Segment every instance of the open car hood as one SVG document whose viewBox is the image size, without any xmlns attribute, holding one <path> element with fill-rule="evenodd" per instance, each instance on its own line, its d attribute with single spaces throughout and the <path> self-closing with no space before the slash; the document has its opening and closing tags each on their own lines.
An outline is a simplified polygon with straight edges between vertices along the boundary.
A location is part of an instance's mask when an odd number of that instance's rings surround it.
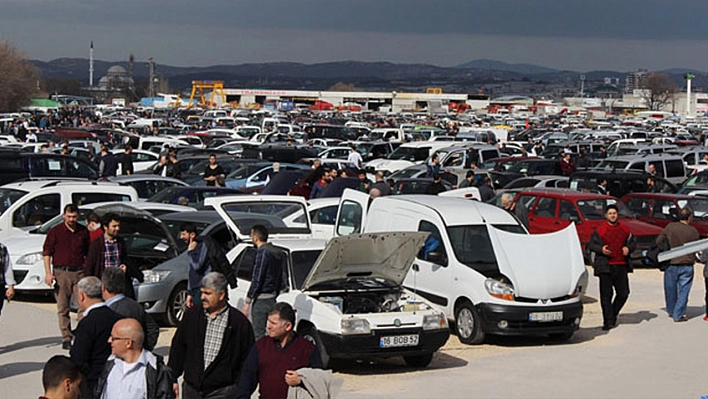
<svg viewBox="0 0 708 399">
<path fill-rule="evenodd" d="M 500 272 L 511 280 L 516 296 L 537 299 L 546 299 L 557 298 L 572 294 L 585 268 L 582 252 L 575 226 L 572 222 L 567 228 L 553 233 L 531 235 L 510 233 L 490 226 L 490 236 L 497 259 Z"/>
<path fill-rule="evenodd" d="M 319 256 L 301 287 L 304 292 L 320 284 L 330 282 L 362 279 L 371 280 L 383 280 L 388 286 L 400 286 L 408 272 L 416 255 L 427 237 L 429 233 L 415 232 L 388 232 L 384 233 L 374 233 L 358 234 L 332 238 Z"/>
</svg>

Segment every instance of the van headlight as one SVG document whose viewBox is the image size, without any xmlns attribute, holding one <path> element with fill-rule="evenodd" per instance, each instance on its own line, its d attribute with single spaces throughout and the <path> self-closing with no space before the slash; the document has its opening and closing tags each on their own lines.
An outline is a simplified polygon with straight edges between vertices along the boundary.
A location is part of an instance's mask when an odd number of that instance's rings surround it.
<svg viewBox="0 0 708 399">
<path fill-rule="evenodd" d="M 142 271 L 144 278 L 144 283 L 158 283 L 164 280 L 170 275 L 171 271 L 160 271 L 146 270 Z"/>
<path fill-rule="evenodd" d="M 423 329 L 426 330 L 440 329 L 444 329 L 448 328 L 447 319 L 444 314 L 440 313 L 441 314 L 429 315 L 424 316 L 423 321 Z"/>
<path fill-rule="evenodd" d="M 511 284 L 506 283 L 490 278 L 484 281 L 485 287 L 489 294 L 494 297 L 497 298 L 510 301 L 514 301 L 514 290 Z"/>
<path fill-rule="evenodd" d="M 32 265 L 39 262 L 43 260 L 43 256 L 42 252 L 36 252 L 34 253 L 30 253 L 23 256 L 19 258 L 16 262 L 16 264 L 21 265 Z"/>
<path fill-rule="evenodd" d="M 341 320 L 341 326 L 342 334 L 346 335 L 365 334 L 369 334 L 371 330 L 368 320 L 359 318 L 349 318 Z"/>
</svg>

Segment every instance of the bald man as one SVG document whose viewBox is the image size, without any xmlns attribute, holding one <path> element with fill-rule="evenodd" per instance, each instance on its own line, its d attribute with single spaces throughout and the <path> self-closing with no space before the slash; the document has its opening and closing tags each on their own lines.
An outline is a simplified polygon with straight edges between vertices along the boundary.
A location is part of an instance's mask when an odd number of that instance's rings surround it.
<svg viewBox="0 0 708 399">
<path fill-rule="evenodd" d="M 143 349 L 144 333 L 141 325 L 136 319 L 128 318 L 117 321 L 114 325 L 108 340 L 112 352 L 100 377 L 94 393 L 94 398 L 105 399 L 122 399 L 143 398 L 170 399 L 175 398 L 176 394 L 173 390 L 171 372 L 165 365 L 161 357 Z"/>
</svg>

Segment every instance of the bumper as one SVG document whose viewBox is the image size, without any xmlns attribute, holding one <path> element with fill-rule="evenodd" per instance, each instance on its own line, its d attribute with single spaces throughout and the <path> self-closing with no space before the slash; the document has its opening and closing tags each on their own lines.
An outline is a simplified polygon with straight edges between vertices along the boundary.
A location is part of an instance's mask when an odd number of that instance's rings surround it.
<svg viewBox="0 0 708 399">
<path fill-rule="evenodd" d="M 365 335 L 339 335 L 329 334 L 322 331 L 319 332 L 322 342 L 331 358 L 354 358 L 377 357 L 388 357 L 417 355 L 433 353 L 445 344 L 450 334 L 449 329 L 441 329 L 425 331 L 419 328 L 407 329 L 402 328 L 398 329 L 375 330 Z M 419 333 L 419 342 L 417 346 L 405 347 L 380 348 L 380 338 L 387 336 L 406 335 Z"/>
<path fill-rule="evenodd" d="M 155 314 L 161 314 L 166 312 L 168 302 L 172 287 L 159 283 L 153 283 L 151 284 L 134 284 L 134 288 L 136 295 L 137 301 L 144 309 L 146 313 Z"/>
<path fill-rule="evenodd" d="M 578 300 L 574 303 L 556 306 L 514 306 L 485 303 L 477 305 L 477 309 L 482 319 L 483 331 L 490 334 L 507 335 L 525 335 L 544 334 L 565 333 L 578 330 L 583 313 L 582 303 Z M 554 321 L 530 321 L 530 313 L 539 312 L 558 312 L 563 311 L 562 320 Z M 506 329 L 499 326 L 501 321 L 507 321 Z"/>
</svg>

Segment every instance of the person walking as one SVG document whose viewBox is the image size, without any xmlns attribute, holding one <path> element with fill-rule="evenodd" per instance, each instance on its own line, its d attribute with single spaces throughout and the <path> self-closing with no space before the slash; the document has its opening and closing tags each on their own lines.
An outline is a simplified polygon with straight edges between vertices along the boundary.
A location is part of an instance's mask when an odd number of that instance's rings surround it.
<svg viewBox="0 0 708 399">
<path fill-rule="evenodd" d="M 289 304 L 279 301 L 268 314 L 268 334 L 257 341 L 250 351 L 246 360 L 238 387 L 236 398 L 243 399 L 249 399 L 258 385 L 260 398 L 288 398 L 288 387 L 301 385 L 301 376 L 295 371 L 304 367 L 322 369 L 323 365 L 320 353 L 312 342 L 297 335 L 294 330 L 295 319 L 295 312 Z"/>
<path fill-rule="evenodd" d="M 126 318 L 116 322 L 113 327 L 108 341 L 111 347 L 111 355 L 106 362 L 94 391 L 94 398 L 101 399 L 172 399 L 176 397 L 171 370 L 164 363 L 161 357 L 152 353 L 143 347 L 144 334 L 141 325 L 136 319 Z"/>
<path fill-rule="evenodd" d="M 567 152 L 563 152 L 561 155 L 560 168 L 561 171 L 564 176 L 570 176 L 576 169 L 575 165 L 571 159 L 571 153 Z"/>
<path fill-rule="evenodd" d="M 78 208 L 73 204 L 67 204 L 63 211 L 63 222 L 49 230 L 43 245 L 43 255 L 45 274 L 45 283 L 49 286 L 54 288 L 54 293 L 57 304 L 58 319 L 60 331 L 62 336 L 62 349 L 71 349 L 71 342 L 73 335 L 71 331 L 70 302 L 72 295 L 78 296 L 76 285 L 84 276 L 84 267 L 89 244 L 89 233 L 87 228 L 78 223 Z"/>
<path fill-rule="evenodd" d="M 145 349 L 150 350 L 154 349 L 159 337 L 160 330 L 157 324 L 150 315 L 146 313 L 143 307 L 133 299 L 124 295 L 125 285 L 125 274 L 121 268 L 107 268 L 101 277 L 102 287 L 102 296 L 105 302 L 105 305 L 123 317 L 135 319 L 140 322 L 144 336 L 143 345 Z"/>
<path fill-rule="evenodd" d="M 124 149 L 124 153 L 121 160 L 121 175 L 134 175 L 134 167 L 132 157 L 132 145 L 126 145 Z"/>
<path fill-rule="evenodd" d="M 459 184 L 458 188 L 463 188 L 474 187 L 475 172 L 473 170 L 469 170 L 466 172 L 466 176 L 464 180 Z"/>
<path fill-rule="evenodd" d="M 667 314 L 676 322 L 684 322 L 689 320 L 685 314 L 693 280 L 694 274 L 695 252 L 671 259 L 670 263 L 664 272 L 664 289 Z M 693 210 L 689 207 L 685 207 L 679 210 L 679 221 L 671 223 L 664 228 L 656 240 L 657 245 L 667 240 L 670 248 L 675 248 L 699 239 L 699 234 L 695 227 L 690 225 L 693 219 Z"/>
<path fill-rule="evenodd" d="M 521 201 L 514 202 L 514 198 L 512 194 L 508 193 L 504 193 L 501 197 L 501 207 L 511 214 L 528 230 L 529 226 L 528 210 Z"/>
<path fill-rule="evenodd" d="M 432 161 L 431 163 L 426 165 L 426 170 L 427 172 L 426 177 L 431 178 L 433 178 L 435 174 L 439 174 L 441 168 L 439 156 L 436 152 L 432 157 Z"/>
<path fill-rule="evenodd" d="M 251 238 L 257 249 L 253 268 L 252 281 L 242 309 L 243 315 L 248 315 L 251 309 L 251 317 L 255 338 L 259 339 L 265 335 L 268 314 L 275 304 L 278 295 L 283 285 L 283 253 L 268 242 L 268 229 L 262 225 L 254 225 L 251 230 Z"/>
<path fill-rule="evenodd" d="M 437 173 L 433 175 L 433 181 L 425 189 L 424 194 L 431 195 L 437 195 L 442 192 L 446 191 L 446 189 L 442 182 L 441 176 Z"/>
<path fill-rule="evenodd" d="M 225 177 L 225 172 L 222 166 L 217 163 L 217 159 L 215 154 L 209 154 L 209 163 L 205 168 L 203 180 L 204 180 L 207 186 L 217 186 L 221 187 Z"/>
<path fill-rule="evenodd" d="M 173 372 L 174 381 L 184 373 L 182 388 L 183 399 L 203 398 L 218 399 L 229 399 L 235 396 L 238 382 L 241 376 L 243 365 L 254 343 L 253 329 L 247 318 L 240 312 L 228 304 L 227 280 L 221 273 L 213 272 L 206 275 L 200 283 L 202 307 L 193 306 L 187 310 L 173 337 L 170 349 L 168 365 Z M 179 391 L 179 386 L 175 382 L 174 387 L 175 392 Z"/>
<path fill-rule="evenodd" d="M 95 276 L 81 278 L 77 285 L 78 289 L 77 301 L 79 310 L 83 316 L 74 332 L 75 339 L 70 351 L 70 357 L 79 364 L 85 379 L 85 384 L 82 384 L 82 398 L 91 398 L 100 374 L 111 351 L 108 339 L 114 324 L 122 317 L 106 306 L 102 298 L 102 290 L 101 281 Z"/>
<path fill-rule="evenodd" d="M 493 198 L 495 194 L 494 189 L 491 184 L 492 184 L 491 180 L 488 176 L 484 176 L 482 180 L 482 184 L 478 187 L 480 195 L 481 201 L 486 203 Z"/>
<path fill-rule="evenodd" d="M 361 169 L 363 166 L 363 159 L 360 153 L 359 153 L 354 145 L 350 146 L 351 150 L 350 154 L 348 155 L 347 162 L 350 166 L 356 169 Z"/>
<path fill-rule="evenodd" d="M 118 165 L 118 161 L 114 154 L 108 150 L 106 146 L 102 145 L 100 150 L 99 173 L 100 177 L 105 180 L 111 177 L 115 177 L 117 173 Z"/>
<path fill-rule="evenodd" d="M 593 264 L 594 273 L 599 279 L 600 299 L 603 316 L 603 330 L 609 330 L 617 326 L 617 318 L 630 293 L 628 275 L 632 270 L 627 256 L 635 249 L 634 239 L 628 227 L 619 222 L 618 206 L 610 203 L 605 210 L 606 223 L 599 226 L 591 236 L 587 246 L 589 250 L 595 253 L 595 260 Z M 615 292 L 613 301 L 613 288 Z"/>
<path fill-rule="evenodd" d="M 236 288 L 237 284 L 236 276 L 221 246 L 208 236 L 198 236 L 195 223 L 190 222 L 185 222 L 180 227 L 180 237 L 187 245 L 187 251 L 189 263 L 188 284 L 188 293 L 185 306 L 190 307 L 200 304 L 201 293 L 200 288 L 200 283 L 204 276 L 213 271 L 223 274 L 232 288 Z"/>
<path fill-rule="evenodd" d="M 375 174 L 375 182 L 371 186 L 370 191 L 374 189 L 378 189 L 380 193 L 380 196 L 387 196 L 392 194 L 391 188 L 384 180 L 385 176 L 383 171 L 377 171 Z"/>
<path fill-rule="evenodd" d="M 62 355 L 55 355 L 48 360 L 45 364 L 42 373 L 42 382 L 44 393 L 39 399 L 77 399 L 81 397 L 80 385 L 82 381 L 82 377 L 81 372 L 77 363 L 69 357 Z"/>
<path fill-rule="evenodd" d="M 8 301 L 12 300 L 15 294 L 14 287 L 17 283 L 14 279 L 13 271 L 10 257 L 6 247 L 2 244 L 0 244 L 0 314 L 1 312 L 6 298 Z"/>
</svg>

